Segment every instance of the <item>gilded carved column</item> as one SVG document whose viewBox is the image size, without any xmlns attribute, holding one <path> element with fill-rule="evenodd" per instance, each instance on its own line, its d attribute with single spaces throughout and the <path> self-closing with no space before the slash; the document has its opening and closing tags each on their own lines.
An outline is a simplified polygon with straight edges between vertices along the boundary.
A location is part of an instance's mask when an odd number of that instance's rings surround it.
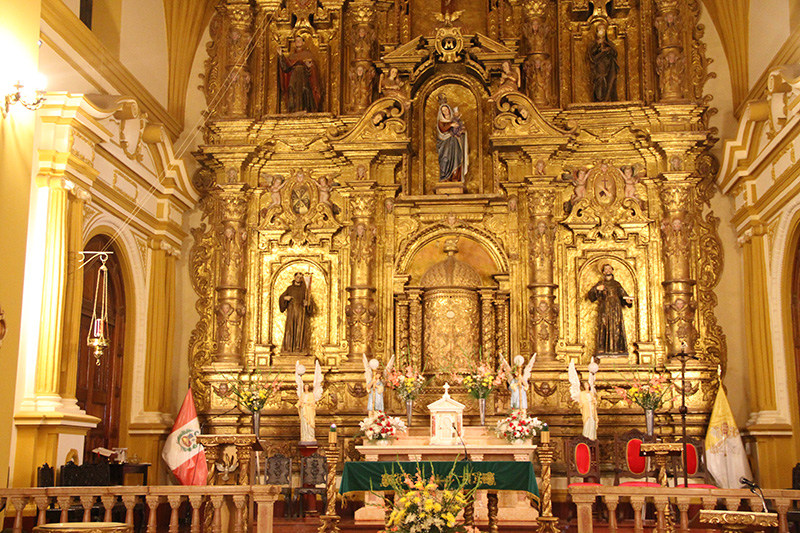
<svg viewBox="0 0 800 533">
<path fill-rule="evenodd" d="M 80 257 L 79 252 L 83 250 L 84 205 L 92 199 L 88 192 L 76 186 L 70 196 L 67 230 L 66 288 L 64 300 L 63 327 L 61 361 L 60 393 L 63 399 L 75 400 L 77 380 L 77 363 L 79 348 L 81 341 L 80 329 L 81 311 L 83 292 L 83 271 L 80 267 Z"/>
<path fill-rule="evenodd" d="M 557 286 L 554 282 L 554 248 L 555 226 L 552 215 L 555 196 L 551 190 L 540 188 L 530 190 L 528 198 L 530 219 L 528 228 L 531 259 L 529 312 L 530 316 L 529 339 L 532 352 L 537 353 L 540 361 L 555 361 L 555 346 L 558 335 L 557 326 L 558 306 L 555 302 L 555 290 Z"/>
<path fill-rule="evenodd" d="M 231 117 L 243 117 L 247 116 L 250 89 L 251 85 L 251 73 L 248 64 L 248 56 L 247 50 L 252 34 L 252 11 L 248 0 L 230 0 L 226 6 L 226 13 L 228 21 L 227 43 L 227 55 L 228 77 L 232 81 L 227 96 L 227 115 Z"/>
<path fill-rule="evenodd" d="M 363 111 L 371 104 L 376 73 L 373 61 L 376 47 L 376 38 L 374 24 L 374 18 L 375 10 L 371 1 L 357 1 L 350 4 L 349 14 L 351 23 L 345 27 L 345 35 L 350 45 L 351 60 L 348 74 L 350 95 L 347 107 L 348 112 L 359 113 Z"/>
<path fill-rule="evenodd" d="M 681 16 L 677 0 L 655 0 L 657 15 L 655 19 L 655 25 L 658 41 L 658 50 L 656 60 L 656 71 L 658 78 L 660 102 L 671 102 L 683 100 L 684 94 L 684 82 L 687 72 L 685 54 L 683 53 Z"/>
<path fill-rule="evenodd" d="M 523 65 L 526 78 L 527 94 L 537 106 L 551 106 L 552 64 L 550 59 L 551 37 L 552 26 L 548 23 L 546 9 L 547 3 L 541 0 L 526 0 L 523 4 L 524 15 L 523 31 L 527 57 Z"/>
<path fill-rule="evenodd" d="M 422 345 L 422 291 L 419 289 L 409 289 L 408 293 L 409 301 L 409 326 L 408 331 L 410 356 L 411 364 L 418 368 L 421 363 Z"/>
<path fill-rule="evenodd" d="M 496 325 L 494 313 L 494 290 L 488 289 L 480 290 L 481 316 L 481 341 L 482 353 L 484 357 L 490 357 L 494 358 L 497 351 L 495 341 L 496 343 L 495 327 Z"/>
<path fill-rule="evenodd" d="M 243 324 L 246 310 L 245 299 L 245 265 L 247 233 L 246 220 L 249 196 L 244 185 L 237 184 L 220 185 L 220 189 L 212 193 L 217 205 L 219 220 L 216 229 L 219 259 L 219 283 L 216 288 L 217 300 L 215 311 L 217 327 L 216 334 L 217 344 L 216 363 L 241 365 L 243 346 Z"/>
<path fill-rule="evenodd" d="M 348 329 L 349 352 L 347 356 L 353 360 L 360 360 L 362 353 L 370 358 L 373 354 L 375 331 L 375 320 L 378 312 L 375 300 L 376 287 L 373 275 L 376 249 L 376 228 L 374 219 L 376 199 L 376 194 L 372 187 L 372 181 L 355 185 L 351 199 L 352 225 L 350 229 L 350 284 L 347 288 L 348 302 L 345 311 Z"/>
<path fill-rule="evenodd" d="M 697 332 L 694 324 L 696 304 L 693 294 L 696 281 L 690 277 L 691 236 L 693 223 L 691 215 L 691 184 L 687 183 L 666 184 L 661 191 L 661 199 L 665 214 L 661 224 L 661 231 L 663 242 L 664 264 L 664 304 L 666 324 L 667 356 L 684 351 L 689 354 L 694 354 Z"/>
<path fill-rule="evenodd" d="M 150 240 L 149 246 L 151 250 L 151 263 L 149 280 L 148 317 L 146 363 L 146 377 L 144 383 L 144 410 L 152 412 L 169 412 L 169 401 L 168 386 L 171 374 L 176 307 L 175 296 L 175 264 L 178 251 L 161 237 L 157 237 Z"/>
</svg>

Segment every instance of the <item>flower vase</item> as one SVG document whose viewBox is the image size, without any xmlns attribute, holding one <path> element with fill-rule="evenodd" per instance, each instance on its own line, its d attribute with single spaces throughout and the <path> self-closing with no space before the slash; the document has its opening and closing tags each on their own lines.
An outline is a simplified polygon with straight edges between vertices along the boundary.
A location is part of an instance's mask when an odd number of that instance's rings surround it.
<svg viewBox="0 0 800 533">
<path fill-rule="evenodd" d="M 523 439 L 513 439 L 512 441 L 511 439 L 511 444 L 516 446 L 520 446 L 525 444 L 525 440 Z"/>
<path fill-rule="evenodd" d="M 486 398 L 480 398 L 478 399 L 479 403 L 480 421 L 481 426 L 484 426 L 485 424 L 486 402 Z"/>
<path fill-rule="evenodd" d="M 261 414 L 260 410 L 252 411 L 252 418 L 253 432 L 256 436 L 256 440 L 259 440 L 260 436 L 260 420 Z"/>
<path fill-rule="evenodd" d="M 407 400 L 406 403 L 407 426 L 407 427 L 411 427 L 412 423 L 412 422 L 413 400 Z"/>
<path fill-rule="evenodd" d="M 374 439 L 372 440 L 367 440 L 365 443 L 369 445 L 376 446 L 387 446 L 391 445 L 389 439 Z"/>
<path fill-rule="evenodd" d="M 646 433 L 649 437 L 654 435 L 654 410 L 650 409 L 646 409 L 645 412 L 646 429 Z"/>
</svg>

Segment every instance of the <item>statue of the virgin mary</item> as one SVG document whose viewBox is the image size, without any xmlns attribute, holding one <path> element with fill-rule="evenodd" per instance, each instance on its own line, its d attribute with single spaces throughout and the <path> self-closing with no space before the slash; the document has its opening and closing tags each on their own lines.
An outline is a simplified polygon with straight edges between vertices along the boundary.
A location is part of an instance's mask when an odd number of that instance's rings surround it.
<svg viewBox="0 0 800 533">
<path fill-rule="evenodd" d="M 437 148 L 440 172 L 439 182 L 458 182 L 463 183 L 468 170 L 468 139 L 467 132 L 457 106 L 453 109 L 447 102 L 446 95 L 440 94 L 436 130 Z"/>
</svg>

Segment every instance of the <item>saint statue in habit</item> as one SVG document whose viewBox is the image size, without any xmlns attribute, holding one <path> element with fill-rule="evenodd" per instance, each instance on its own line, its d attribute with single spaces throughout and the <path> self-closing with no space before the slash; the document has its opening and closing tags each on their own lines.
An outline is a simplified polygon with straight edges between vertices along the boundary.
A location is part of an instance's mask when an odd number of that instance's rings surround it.
<svg viewBox="0 0 800 533">
<path fill-rule="evenodd" d="M 279 310 L 286 313 L 286 319 L 282 349 L 282 353 L 294 353 L 303 354 L 308 353 L 310 337 L 310 328 L 309 317 L 313 312 L 309 284 L 302 273 L 298 272 L 294 276 L 293 281 L 279 297 Z"/>
<path fill-rule="evenodd" d="M 453 108 L 448 104 L 445 96 L 440 93 L 436 130 L 436 144 L 440 171 L 439 182 L 457 182 L 464 183 L 468 168 L 468 136 L 463 122 L 458 107 Z"/>
<path fill-rule="evenodd" d="M 622 310 L 623 306 L 632 307 L 633 298 L 629 296 L 619 282 L 614 279 L 613 268 L 610 264 L 604 264 L 601 270 L 603 277 L 588 293 L 588 297 L 591 302 L 598 302 L 597 330 L 596 335 L 597 355 L 612 355 L 627 354 L 627 345 Z"/>
<path fill-rule="evenodd" d="M 304 39 L 301 35 L 297 35 L 294 40 L 293 50 L 288 56 L 279 51 L 279 89 L 284 111 L 289 113 L 302 112 L 318 112 L 322 110 L 322 86 L 319 71 L 315 60 Z"/>
<path fill-rule="evenodd" d="M 617 60 L 617 52 L 607 35 L 607 26 L 604 22 L 596 26 L 595 39 L 587 52 L 592 78 L 592 99 L 596 102 L 610 102 L 617 101 L 617 78 L 619 67 Z"/>
</svg>

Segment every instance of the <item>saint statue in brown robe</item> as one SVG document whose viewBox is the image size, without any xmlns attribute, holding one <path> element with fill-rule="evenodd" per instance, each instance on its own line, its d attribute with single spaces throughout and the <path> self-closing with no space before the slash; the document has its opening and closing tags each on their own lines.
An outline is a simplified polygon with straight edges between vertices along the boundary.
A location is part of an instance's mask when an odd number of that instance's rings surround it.
<svg viewBox="0 0 800 533">
<path fill-rule="evenodd" d="M 593 302 L 598 301 L 598 311 L 596 341 L 598 355 L 610 355 L 627 354 L 627 345 L 622 310 L 622 306 L 631 307 L 633 298 L 629 296 L 619 282 L 614 279 L 613 268 L 610 264 L 604 264 L 602 268 L 603 279 L 596 284 L 588 293 L 589 300 Z"/>
<path fill-rule="evenodd" d="M 302 273 L 297 272 L 294 276 L 293 281 L 279 297 L 279 310 L 286 313 L 286 319 L 282 349 L 282 353 L 293 353 L 304 354 L 308 353 L 310 336 L 310 328 L 309 317 L 312 312 L 311 299 Z"/>
<path fill-rule="evenodd" d="M 303 37 L 299 35 L 294 38 L 293 50 L 287 57 L 282 53 L 278 54 L 279 66 L 279 80 L 280 96 L 283 106 L 283 111 L 291 113 L 300 112 L 318 112 L 322 110 L 322 87 L 320 75 L 316 62 Z"/>
</svg>

